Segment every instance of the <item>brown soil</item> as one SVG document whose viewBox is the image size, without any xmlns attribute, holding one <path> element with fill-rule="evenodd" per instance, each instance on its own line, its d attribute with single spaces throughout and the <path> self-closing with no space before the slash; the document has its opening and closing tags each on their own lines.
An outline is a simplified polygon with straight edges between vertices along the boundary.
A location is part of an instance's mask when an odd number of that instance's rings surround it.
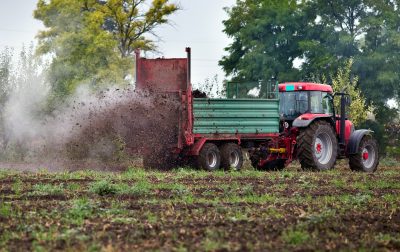
<svg viewBox="0 0 400 252">
<path fill-rule="evenodd" d="M 377 173 L 372 176 L 353 173 L 342 174 L 310 173 L 308 178 L 302 173 L 291 172 L 289 178 L 274 172 L 271 177 L 268 173 L 261 177 L 245 177 L 213 175 L 197 178 L 186 176 L 178 179 L 174 173 L 160 173 L 158 178 L 154 175 L 149 175 L 146 180 L 155 187 L 143 192 L 100 196 L 90 190 L 91 185 L 101 178 L 64 179 L 56 178 L 56 174 L 19 174 L 0 178 L 0 205 L 5 204 L 11 206 L 13 215 L 3 217 L 4 207 L 0 212 L 0 243 L 7 250 L 33 250 L 41 246 L 50 250 L 88 250 L 91 245 L 97 244 L 99 250 L 176 250 L 183 247 L 189 250 L 238 251 L 254 250 L 259 251 L 271 250 L 275 251 L 356 250 L 375 250 L 396 251 L 400 250 L 400 213 L 399 202 L 400 188 L 394 183 L 383 189 L 371 189 L 365 190 L 356 188 L 350 183 L 344 187 L 336 187 L 332 181 L 357 181 L 374 187 L 399 176 L 398 170 L 394 168 L 392 175 Z M 90 213 L 79 223 L 73 222 L 77 219 L 68 215 L 77 199 L 86 199 L 91 204 Z M 61 195 L 36 195 L 32 193 L 35 184 L 48 184 L 62 186 L 66 188 Z M 110 183 L 123 183 L 133 187 L 139 179 L 118 179 L 111 176 Z M 263 201 L 245 201 L 246 198 L 259 197 L 265 195 L 272 196 L 271 200 Z M 156 187 L 156 184 L 185 187 L 184 191 Z M 16 181 L 23 182 L 18 195 L 14 190 Z M 74 190 L 66 189 L 72 184 L 76 185 Z M 45 239 L 45 234 L 52 238 Z"/>
</svg>

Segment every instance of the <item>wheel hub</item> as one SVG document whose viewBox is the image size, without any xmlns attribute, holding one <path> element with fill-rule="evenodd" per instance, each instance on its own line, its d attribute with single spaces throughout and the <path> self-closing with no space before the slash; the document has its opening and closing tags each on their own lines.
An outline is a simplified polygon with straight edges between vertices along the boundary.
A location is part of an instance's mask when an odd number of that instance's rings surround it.
<svg viewBox="0 0 400 252">
<path fill-rule="evenodd" d="M 368 145 L 364 147 L 362 153 L 362 160 L 364 167 L 368 169 L 372 167 L 374 164 L 376 156 L 376 154 L 373 147 L 370 145 Z"/>
<path fill-rule="evenodd" d="M 317 153 L 321 153 L 322 151 L 322 145 L 318 143 L 316 147 L 316 149 Z"/>
<path fill-rule="evenodd" d="M 213 152 L 209 153 L 208 152 L 207 158 L 207 162 L 210 167 L 215 167 L 217 163 L 217 157 L 215 153 Z"/>
<path fill-rule="evenodd" d="M 230 166 L 233 167 L 237 167 L 239 163 L 240 159 L 238 154 L 236 152 L 232 152 L 230 155 L 229 160 Z"/>
<path fill-rule="evenodd" d="M 369 153 L 368 152 L 364 152 L 363 155 L 363 160 L 368 160 L 369 156 Z"/>
<path fill-rule="evenodd" d="M 328 164 L 331 159 L 331 158 L 333 151 L 332 141 L 328 134 L 324 133 L 321 133 L 316 137 L 314 147 L 315 152 L 315 156 L 320 164 Z"/>
</svg>

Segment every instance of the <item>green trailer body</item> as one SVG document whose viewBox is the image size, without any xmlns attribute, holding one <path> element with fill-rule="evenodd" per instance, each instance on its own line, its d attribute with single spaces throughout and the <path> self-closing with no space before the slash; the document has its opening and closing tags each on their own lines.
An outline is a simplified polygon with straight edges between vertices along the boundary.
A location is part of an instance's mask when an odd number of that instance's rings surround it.
<svg viewBox="0 0 400 252">
<path fill-rule="evenodd" d="M 193 134 L 256 134 L 279 133 L 279 99 L 219 99 L 195 98 L 193 101 L 193 113 L 194 117 Z"/>
</svg>

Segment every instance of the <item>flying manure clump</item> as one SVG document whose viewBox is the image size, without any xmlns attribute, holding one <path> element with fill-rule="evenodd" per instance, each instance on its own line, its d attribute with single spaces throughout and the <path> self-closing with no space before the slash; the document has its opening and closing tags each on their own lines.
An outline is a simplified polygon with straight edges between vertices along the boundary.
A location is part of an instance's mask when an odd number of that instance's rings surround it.
<svg viewBox="0 0 400 252">
<path fill-rule="evenodd" d="M 65 150 L 68 159 L 77 160 L 91 159 L 105 161 L 121 161 L 125 156 L 136 157 L 144 156 L 154 159 L 161 159 L 169 153 L 169 149 L 177 143 L 179 107 L 178 100 L 172 95 L 143 93 L 134 91 L 130 89 L 109 89 L 108 91 L 102 92 L 97 96 L 97 100 L 89 102 L 75 102 L 74 108 L 79 112 L 72 115 L 71 120 L 73 121 L 72 126 L 71 133 L 64 145 Z"/>
</svg>

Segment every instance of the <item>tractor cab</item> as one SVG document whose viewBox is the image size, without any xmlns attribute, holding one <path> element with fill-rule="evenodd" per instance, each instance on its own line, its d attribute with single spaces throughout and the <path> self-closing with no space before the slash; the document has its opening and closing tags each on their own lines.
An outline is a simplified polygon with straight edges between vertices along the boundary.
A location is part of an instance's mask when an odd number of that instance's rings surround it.
<svg viewBox="0 0 400 252">
<path fill-rule="evenodd" d="M 348 95 L 344 93 L 336 93 L 337 96 L 341 96 L 340 104 L 340 111 L 335 111 L 333 90 L 330 85 L 313 83 L 297 82 L 293 82 L 291 83 L 287 83 L 279 84 L 280 112 L 280 116 L 281 120 L 288 123 L 290 127 L 292 126 L 302 128 L 307 127 L 314 121 L 318 119 L 325 119 L 332 123 L 333 126 L 339 139 L 340 151 L 340 155 L 344 156 L 345 148 L 349 140 L 351 135 L 354 130 L 354 126 L 352 122 L 346 118 L 346 108 L 349 104 Z"/>
<path fill-rule="evenodd" d="M 280 113 L 281 119 L 291 124 L 298 117 L 305 114 L 311 114 L 323 115 L 331 117 L 334 117 L 333 92 L 331 86 L 322 84 L 308 83 L 297 82 L 295 83 L 289 83 L 279 84 Z"/>
</svg>

